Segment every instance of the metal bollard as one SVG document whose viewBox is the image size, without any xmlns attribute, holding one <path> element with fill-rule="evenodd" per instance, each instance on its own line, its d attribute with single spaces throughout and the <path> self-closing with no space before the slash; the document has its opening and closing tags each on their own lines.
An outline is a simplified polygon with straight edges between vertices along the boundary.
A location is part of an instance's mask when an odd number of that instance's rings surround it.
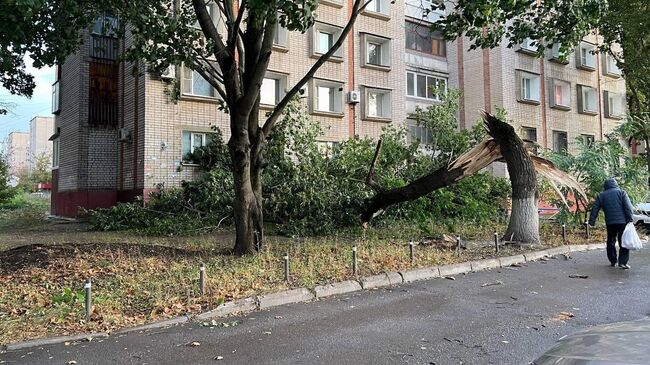
<svg viewBox="0 0 650 365">
<path fill-rule="evenodd" d="M 410 263 L 412 264 L 414 261 L 414 243 L 415 242 L 411 241 L 409 243 L 409 253 Z"/>
<path fill-rule="evenodd" d="M 499 240 L 498 233 L 496 230 L 494 233 L 495 251 L 497 253 L 499 253 Z"/>
<path fill-rule="evenodd" d="M 564 224 L 562 224 L 562 232 L 563 242 L 565 243 L 567 242 L 567 238 L 566 225 Z"/>
<path fill-rule="evenodd" d="M 590 233 L 589 226 L 587 221 L 584 222 L 584 223 L 586 238 L 588 241 L 590 238 Z"/>
<path fill-rule="evenodd" d="M 84 286 L 85 290 L 85 296 L 86 294 L 85 301 L 86 323 L 90 322 L 92 309 L 91 303 L 91 299 L 92 283 L 90 278 L 87 278 L 86 282 Z"/>
<path fill-rule="evenodd" d="M 288 252 L 284 255 L 283 260 L 284 258 L 284 279 L 285 281 L 289 281 L 289 275 L 290 277 L 289 268 L 289 254 Z"/>
<path fill-rule="evenodd" d="M 460 255 L 461 245 L 461 237 L 459 234 L 456 239 L 457 243 L 457 248 L 456 250 L 458 255 Z"/>
<path fill-rule="evenodd" d="M 357 273 L 357 246 L 355 245 L 353 245 L 352 250 L 352 266 L 353 274 L 356 275 Z"/>
<path fill-rule="evenodd" d="M 200 269 L 199 283 L 200 295 L 204 297 L 206 290 L 206 270 L 204 264 L 201 264 Z"/>
</svg>

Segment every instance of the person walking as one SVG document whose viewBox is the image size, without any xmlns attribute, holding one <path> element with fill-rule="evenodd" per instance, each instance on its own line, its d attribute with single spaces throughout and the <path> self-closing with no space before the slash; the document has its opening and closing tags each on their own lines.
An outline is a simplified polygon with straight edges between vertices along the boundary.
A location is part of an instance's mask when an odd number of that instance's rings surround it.
<svg viewBox="0 0 650 365">
<path fill-rule="evenodd" d="M 589 221 L 590 226 L 594 226 L 600 210 L 604 211 L 607 230 L 607 256 L 613 268 L 618 263 L 619 268 L 630 269 L 628 264 L 629 256 L 629 250 L 621 246 L 621 239 L 627 223 L 633 222 L 633 207 L 627 194 L 624 190 L 620 189 L 616 180 L 612 178 L 608 178 L 604 183 L 604 189 L 597 197 L 592 208 Z M 617 240 L 620 248 L 617 261 L 617 255 L 616 244 Z"/>
</svg>

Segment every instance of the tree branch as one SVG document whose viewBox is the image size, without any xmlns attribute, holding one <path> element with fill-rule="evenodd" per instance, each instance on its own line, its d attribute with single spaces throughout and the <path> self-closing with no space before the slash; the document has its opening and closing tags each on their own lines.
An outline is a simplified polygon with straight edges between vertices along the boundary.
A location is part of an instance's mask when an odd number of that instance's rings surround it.
<svg viewBox="0 0 650 365">
<path fill-rule="evenodd" d="M 214 42 L 216 48 L 215 55 L 219 59 L 228 56 L 228 51 L 221 38 L 219 34 L 205 5 L 204 0 L 192 0 L 192 2 L 198 21 L 205 36 L 206 36 Z"/>
<path fill-rule="evenodd" d="M 376 148 L 374 156 L 372 161 L 370 167 L 366 180 L 366 183 L 378 193 L 382 191 L 382 190 L 378 184 L 374 181 L 374 175 L 376 163 L 379 157 L 381 150 L 382 144 L 382 140 L 380 139 L 379 138 Z"/>
</svg>

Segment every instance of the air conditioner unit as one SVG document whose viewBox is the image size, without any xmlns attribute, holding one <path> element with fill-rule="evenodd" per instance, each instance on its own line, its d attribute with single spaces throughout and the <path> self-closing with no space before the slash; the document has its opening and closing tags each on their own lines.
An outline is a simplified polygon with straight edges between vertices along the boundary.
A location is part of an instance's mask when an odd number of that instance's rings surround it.
<svg viewBox="0 0 650 365">
<path fill-rule="evenodd" d="M 176 77 L 175 72 L 176 70 L 174 65 L 170 65 L 160 74 L 160 78 L 162 79 L 169 80 L 173 79 Z"/>
<path fill-rule="evenodd" d="M 305 85 L 300 89 L 298 93 L 300 98 L 308 98 L 308 87 Z"/>
<path fill-rule="evenodd" d="M 347 102 L 350 104 L 355 104 L 360 102 L 361 100 L 361 95 L 359 91 L 349 91 L 347 95 Z"/>
<path fill-rule="evenodd" d="M 130 143 L 132 140 L 132 134 L 131 129 L 127 128 L 120 128 L 118 131 L 118 140 L 121 142 L 126 142 Z"/>
</svg>

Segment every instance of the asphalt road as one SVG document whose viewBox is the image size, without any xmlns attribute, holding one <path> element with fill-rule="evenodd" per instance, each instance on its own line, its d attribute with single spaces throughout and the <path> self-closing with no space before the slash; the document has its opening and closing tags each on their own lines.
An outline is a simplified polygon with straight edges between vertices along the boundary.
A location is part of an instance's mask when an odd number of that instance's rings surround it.
<svg viewBox="0 0 650 365">
<path fill-rule="evenodd" d="M 630 271 L 609 267 L 604 250 L 584 253 L 576 253 L 568 260 L 562 257 L 530 264 L 523 267 L 496 270 L 459 276 L 455 280 L 441 279 L 402 285 L 395 288 L 361 292 L 314 302 L 283 306 L 226 321 L 238 320 L 240 324 L 233 327 L 205 327 L 198 324 L 188 324 L 166 329 L 112 336 L 106 339 L 70 345 L 54 345 L 40 348 L 0 354 L 0 364 L 66 364 L 72 360 L 79 364 L 411 364 L 528 364 L 547 349 L 561 336 L 592 325 L 647 317 L 650 311 L 650 265 L 650 250 L 632 254 Z M 586 279 L 568 277 L 573 274 L 588 275 Z M 198 342 L 200 346 L 190 346 L 191 342 Z M 573 318 L 560 312 L 573 313 Z"/>
</svg>

